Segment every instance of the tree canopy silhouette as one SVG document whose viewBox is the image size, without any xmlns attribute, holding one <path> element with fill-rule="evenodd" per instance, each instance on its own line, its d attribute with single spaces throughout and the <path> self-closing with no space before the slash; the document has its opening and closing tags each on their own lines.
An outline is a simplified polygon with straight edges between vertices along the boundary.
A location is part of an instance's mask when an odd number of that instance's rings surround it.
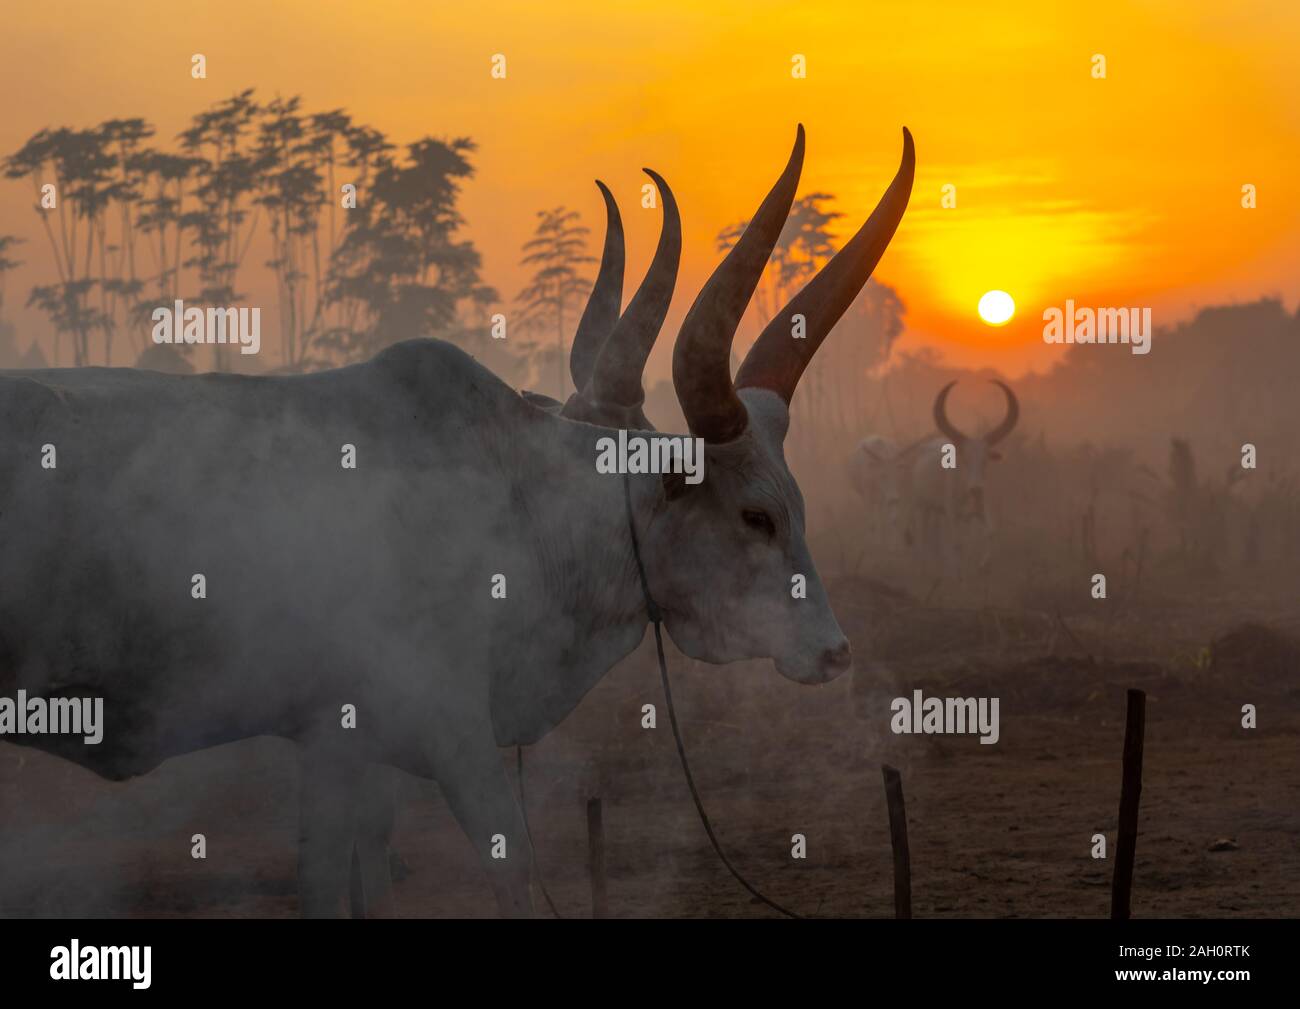
<svg viewBox="0 0 1300 1009">
<path fill-rule="evenodd" d="M 530 283 L 518 294 L 516 300 L 523 308 L 517 324 L 526 331 L 553 331 L 556 337 L 554 366 L 557 377 L 557 398 L 564 400 L 567 368 L 567 355 L 565 347 L 566 324 L 569 319 L 576 319 L 577 311 L 569 312 L 569 306 L 579 302 L 590 291 L 591 281 L 579 273 L 580 265 L 596 261 L 584 252 L 589 228 L 579 223 L 579 212 L 560 207 L 537 212 L 538 223 L 533 236 L 523 247 L 524 255 L 520 264 L 536 267 Z M 549 354 L 534 344 L 539 369 L 547 366 Z"/>
<path fill-rule="evenodd" d="M 148 348 L 152 309 L 180 299 L 193 306 L 226 307 L 246 298 L 246 258 L 259 235 L 271 254 L 261 265 L 270 273 L 278 307 L 280 370 L 301 370 L 359 359 L 403 338 L 438 335 L 464 340 L 470 334 L 460 309 L 485 306 L 497 296 L 479 281 L 480 257 L 471 242 L 458 236 L 464 222 L 457 208 L 462 182 L 472 176 L 473 141 L 424 138 L 406 146 L 402 158 L 382 131 L 357 123 L 342 109 L 308 114 L 297 96 L 261 102 L 248 88 L 196 114 L 171 151 L 147 144 L 155 129 L 142 118 L 110 120 L 90 129 L 53 128 L 40 131 L 2 162 L 6 177 L 30 179 L 37 198 L 35 208 L 49 241 L 57 281 L 34 286 L 27 301 L 47 314 L 55 328 L 55 364 L 62 363 L 60 338 L 71 340 L 73 364 L 113 363 L 113 336 L 125 329 L 135 356 Z M 342 206 L 342 183 L 355 186 L 354 205 Z M 213 365 L 227 367 L 222 346 L 213 344 Z M 55 202 L 42 206 L 45 184 L 54 185 Z M 10 267 L 0 245 L 0 279 Z"/>
</svg>

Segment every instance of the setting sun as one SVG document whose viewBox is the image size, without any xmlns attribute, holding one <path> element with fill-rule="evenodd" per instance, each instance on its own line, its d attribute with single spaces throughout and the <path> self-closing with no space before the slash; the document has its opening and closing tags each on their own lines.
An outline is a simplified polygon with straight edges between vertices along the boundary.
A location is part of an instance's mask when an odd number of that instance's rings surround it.
<svg viewBox="0 0 1300 1009">
<path fill-rule="evenodd" d="M 978 306 L 978 313 L 982 320 L 993 326 L 1001 326 L 1010 321 L 1015 311 L 1015 303 L 1011 296 L 1003 290 L 992 290 L 985 293 L 980 299 Z"/>
</svg>

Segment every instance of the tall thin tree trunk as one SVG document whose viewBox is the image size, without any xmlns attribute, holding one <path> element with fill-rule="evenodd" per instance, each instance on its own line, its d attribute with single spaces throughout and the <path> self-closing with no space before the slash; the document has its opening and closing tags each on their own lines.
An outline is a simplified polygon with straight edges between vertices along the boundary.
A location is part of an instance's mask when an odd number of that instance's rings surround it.
<svg viewBox="0 0 1300 1009">
<path fill-rule="evenodd" d="M 557 354 L 558 388 L 557 398 L 562 404 L 565 399 L 565 366 L 564 343 L 563 314 L 563 302 L 562 297 L 558 303 L 557 314 Z"/>
</svg>

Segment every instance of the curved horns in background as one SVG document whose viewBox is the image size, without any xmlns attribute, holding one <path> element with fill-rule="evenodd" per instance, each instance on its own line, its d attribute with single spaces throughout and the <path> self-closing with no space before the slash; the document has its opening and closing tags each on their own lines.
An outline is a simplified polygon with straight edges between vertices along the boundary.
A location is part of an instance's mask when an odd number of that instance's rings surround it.
<svg viewBox="0 0 1300 1009">
<path fill-rule="evenodd" d="M 787 166 L 734 246 L 706 282 L 684 320 L 675 343 L 673 359 L 673 383 L 690 431 L 710 442 L 726 442 L 738 437 L 747 427 L 747 414 L 733 387 L 730 375 L 730 351 L 737 325 L 757 285 L 789 213 L 801 171 L 805 141 L 804 129 L 800 124 Z"/>
<path fill-rule="evenodd" d="M 1016 426 L 1019 416 L 1019 406 L 1017 398 L 1011 388 L 999 380 L 991 380 L 993 384 L 1001 388 L 1005 395 L 1007 402 L 1007 412 L 1002 422 L 984 437 L 989 445 L 994 445 L 1006 438 Z"/>
<path fill-rule="evenodd" d="M 619 212 L 613 196 L 603 182 L 596 180 L 605 202 L 607 213 L 605 241 L 599 271 L 574 337 L 570 355 L 570 372 L 576 389 L 580 391 L 587 386 L 603 344 L 618 322 L 621 305 L 625 257 L 623 229 Z"/>
<path fill-rule="evenodd" d="M 666 316 L 673 295 L 680 257 L 682 237 L 680 215 L 672 192 L 661 176 L 649 169 L 643 169 L 659 189 L 663 210 L 663 220 L 659 242 L 652 262 L 640 286 L 600 350 L 591 377 L 591 388 L 585 398 L 592 402 L 636 406 L 643 402 L 642 373 Z"/>
<path fill-rule="evenodd" d="M 790 404 L 798 381 L 824 339 L 861 291 L 895 232 L 907 206 L 914 178 L 915 156 L 912 134 L 904 127 L 902 159 L 897 174 L 877 206 L 857 233 L 769 323 L 748 353 L 736 376 L 736 388 L 757 387 L 774 391 Z M 805 338 L 793 339 L 791 319 L 801 314 L 805 321 Z"/>
<path fill-rule="evenodd" d="M 1016 426 L 1019 416 L 1019 406 L 1017 398 L 1009 386 L 998 380 L 991 380 L 991 384 L 998 386 L 1004 392 L 1007 402 L 1007 412 L 1002 422 L 982 439 L 991 447 L 1006 438 Z M 943 387 L 936 398 L 933 410 L 934 422 L 939 431 L 954 441 L 962 440 L 966 437 L 948 420 L 946 409 L 946 403 L 949 392 L 958 383 L 954 380 Z"/>
<path fill-rule="evenodd" d="M 957 383 L 956 379 L 943 387 L 936 397 L 933 408 L 933 418 L 937 429 L 944 435 L 954 442 L 962 441 L 965 437 L 948 419 L 946 411 L 946 401 L 951 390 Z"/>
</svg>

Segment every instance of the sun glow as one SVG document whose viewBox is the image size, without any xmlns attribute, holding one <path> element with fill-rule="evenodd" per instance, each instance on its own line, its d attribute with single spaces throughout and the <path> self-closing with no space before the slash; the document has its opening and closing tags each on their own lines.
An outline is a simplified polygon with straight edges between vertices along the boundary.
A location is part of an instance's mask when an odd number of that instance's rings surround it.
<svg viewBox="0 0 1300 1009">
<path fill-rule="evenodd" d="M 978 313 L 982 320 L 992 326 L 999 326 L 1004 325 L 1011 320 L 1015 311 L 1015 303 L 1011 296 L 1003 290 L 992 290 L 985 293 L 980 299 L 978 305 Z"/>
</svg>

